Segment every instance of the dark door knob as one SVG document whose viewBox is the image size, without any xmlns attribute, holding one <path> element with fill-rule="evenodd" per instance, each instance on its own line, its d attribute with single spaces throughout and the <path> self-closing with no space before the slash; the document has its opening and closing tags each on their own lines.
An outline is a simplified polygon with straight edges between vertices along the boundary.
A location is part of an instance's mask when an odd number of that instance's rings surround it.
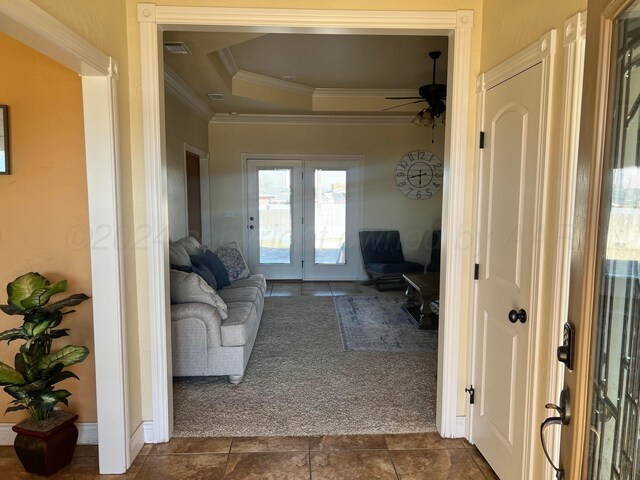
<svg viewBox="0 0 640 480">
<path fill-rule="evenodd" d="M 254 225 L 250 225 L 249 227 L 250 229 L 254 229 Z"/>
<path fill-rule="evenodd" d="M 508 316 L 509 320 L 512 323 L 517 323 L 515 322 L 519 321 L 522 323 L 526 323 L 527 319 L 527 314 L 525 310 L 521 309 L 517 311 L 513 309 L 509 312 Z"/>
</svg>

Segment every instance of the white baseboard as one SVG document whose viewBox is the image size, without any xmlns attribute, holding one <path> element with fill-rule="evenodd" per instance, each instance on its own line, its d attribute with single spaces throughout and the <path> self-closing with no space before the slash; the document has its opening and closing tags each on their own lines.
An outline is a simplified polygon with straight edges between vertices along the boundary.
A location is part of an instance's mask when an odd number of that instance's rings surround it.
<svg viewBox="0 0 640 480">
<path fill-rule="evenodd" d="M 455 434 L 453 435 L 457 438 L 465 438 L 466 434 L 466 416 L 457 416 L 456 419 L 455 430 Z"/>
<path fill-rule="evenodd" d="M 155 443 L 153 433 L 153 421 L 144 421 L 142 422 L 142 426 L 144 433 L 144 443 Z"/>
<path fill-rule="evenodd" d="M 98 444 L 98 428 L 96 422 L 88 422 L 86 423 L 76 423 L 79 433 L 78 440 L 78 444 L 86 445 L 89 444 Z M 13 445 L 16 434 L 12 429 L 14 423 L 0 423 L 0 445 Z"/>
<path fill-rule="evenodd" d="M 144 435 L 144 428 L 142 422 L 131 436 L 130 443 L 130 457 L 132 462 L 135 459 L 143 447 L 145 442 Z"/>
</svg>

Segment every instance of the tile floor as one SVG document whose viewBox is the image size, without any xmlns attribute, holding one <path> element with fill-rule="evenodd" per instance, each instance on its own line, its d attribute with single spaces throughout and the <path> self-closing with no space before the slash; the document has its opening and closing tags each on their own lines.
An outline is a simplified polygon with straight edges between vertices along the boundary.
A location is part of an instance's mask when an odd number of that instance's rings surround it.
<svg viewBox="0 0 640 480">
<path fill-rule="evenodd" d="M 175 438 L 166 444 L 146 445 L 127 473 L 121 476 L 99 475 L 96 446 L 79 446 L 72 464 L 49 478 L 56 479 L 134 479 L 171 480 L 175 479 L 240 480 L 258 479 L 271 480 L 424 480 L 457 479 L 481 480 L 498 478 L 474 446 L 461 439 L 443 439 L 436 433 L 420 434 L 349 436 L 297 437 L 201 438 Z M 4 480 L 42 478 L 26 474 L 11 447 L 0 447 L 0 469 Z"/>
<path fill-rule="evenodd" d="M 169 443 L 145 446 L 127 473 L 121 476 L 98 475 L 98 452 L 96 446 L 78 446 L 73 463 L 50 478 L 64 480 L 94 479 L 153 480 L 193 479 L 236 480 L 262 479 L 267 480 L 417 480 L 462 479 L 477 480 L 498 478 L 476 448 L 464 440 L 441 438 L 436 432 L 423 434 L 303 437 L 190 438 L 174 438 Z M 333 296 L 377 292 L 374 288 L 355 282 L 303 282 L 269 281 L 266 296 Z M 17 480 L 42 478 L 25 473 L 12 447 L 0 447 L 0 468 L 3 480 Z"/>
</svg>

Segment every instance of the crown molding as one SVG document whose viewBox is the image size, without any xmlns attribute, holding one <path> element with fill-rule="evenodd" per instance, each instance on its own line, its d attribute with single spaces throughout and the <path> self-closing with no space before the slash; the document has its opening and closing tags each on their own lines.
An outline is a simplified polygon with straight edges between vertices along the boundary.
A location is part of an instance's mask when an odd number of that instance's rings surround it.
<svg viewBox="0 0 640 480">
<path fill-rule="evenodd" d="M 299 125 L 366 125 L 409 126 L 414 115 L 395 115 L 391 116 L 379 115 L 304 115 L 282 114 L 242 114 L 238 115 L 222 114 L 216 114 L 209 122 L 213 124 L 266 124 Z"/>
<path fill-rule="evenodd" d="M 381 97 L 400 96 L 404 97 L 409 96 L 419 96 L 418 91 L 414 89 L 365 89 L 343 88 L 316 88 L 314 91 L 314 97 L 322 98 L 323 97 Z"/>
<path fill-rule="evenodd" d="M 51 58 L 77 73 L 84 76 L 112 76 L 117 64 L 108 56 L 39 7 L 30 2 L 22 0 L 1 0 L 0 5 L 0 32 L 4 32 L 17 39 L 46 56 Z"/>
<path fill-rule="evenodd" d="M 218 49 L 217 54 L 223 65 L 230 76 L 232 77 L 238 73 L 239 69 L 231 52 L 229 48 L 223 48 L 219 50 Z"/>
<path fill-rule="evenodd" d="M 263 28 L 267 33 L 286 32 L 292 33 L 308 31 L 309 28 L 316 28 L 318 33 L 334 33 L 336 28 L 341 29 L 343 33 L 375 33 L 381 29 L 391 33 L 405 34 L 410 33 L 433 35 L 446 35 L 452 30 L 456 29 L 461 22 L 469 29 L 473 24 L 472 11 L 461 10 L 462 14 L 460 19 L 457 11 L 380 11 L 358 10 L 315 10 L 293 9 L 245 8 L 171 6 L 147 4 L 139 4 L 139 21 L 149 21 L 152 17 L 157 24 L 174 27 L 183 26 L 245 27 L 249 25 Z M 146 10 L 146 16 L 141 17 Z"/>
<path fill-rule="evenodd" d="M 278 89 L 300 95 L 313 96 L 314 88 L 279 79 L 243 70 L 239 70 L 233 77 L 234 81 L 237 79 L 246 82 Z"/>
<path fill-rule="evenodd" d="M 211 107 L 203 100 L 197 94 L 175 71 L 165 64 L 164 69 L 164 82 L 166 91 L 176 97 L 180 102 L 205 120 L 209 120 L 213 117 L 215 113 Z"/>
</svg>

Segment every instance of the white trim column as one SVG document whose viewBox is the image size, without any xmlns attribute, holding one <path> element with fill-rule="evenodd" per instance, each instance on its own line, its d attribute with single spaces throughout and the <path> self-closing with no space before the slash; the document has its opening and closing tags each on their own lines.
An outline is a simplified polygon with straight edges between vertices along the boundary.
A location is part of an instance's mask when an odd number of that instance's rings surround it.
<svg viewBox="0 0 640 480">
<path fill-rule="evenodd" d="M 86 153 L 87 161 L 87 178 L 90 227 L 94 330 L 94 352 L 96 359 L 96 393 L 98 429 L 98 442 L 101 473 L 124 473 L 132 462 L 129 445 L 130 429 L 128 418 L 129 407 L 124 289 L 123 241 L 120 226 L 122 222 L 119 185 L 120 181 L 120 163 L 119 165 L 116 79 L 112 76 L 83 76 L 82 81 Z M 112 65 L 112 73 L 117 75 L 117 63 Z"/>
<path fill-rule="evenodd" d="M 580 12 L 567 20 L 564 25 L 563 42 L 564 46 L 563 105 L 560 143 L 561 147 L 560 174 L 558 179 L 559 195 L 557 204 L 559 211 L 556 236 L 558 248 L 556 252 L 551 324 L 548 347 L 550 354 L 548 358 L 548 366 L 549 376 L 546 401 L 557 404 L 564 381 L 564 365 L 556 360 L 555 349 L 562 344 L 563 326 L 568 320 L 569 282 L 573 228 L 578 153 L 586 36 L 586 12 Z M 560 439 L 560 429 L 558 428 L 547 434 L 547 444 L 550 456 L 554 461 L 559 457 Z M 555 477 L 555 471 L 549 463 L 545 461 L 544 478 L 551 479 Z"/>
<path fill-rule="evenodd" d="M 168 269 L 168 204 L 164 126 L 164 90 L 163 79 L 160 75 L 163 62 L 161 33 L 156 22 L 156 6 L 151 4 L 138 4 L 142 69 L 142 83 L 143 123 L 146 201 L 147 228 L 149 316 L 151 337 L 151 377 L 153 424 L 153 438 L 155 443 L 166 442 L 170 439 L 172 428 L 172 379 L 169 292 Z"/>
<path fill-rule="evenodd" d="M 467 177 L 469 106 L 471 39 L 471 29 L 473 25 L 473 11 L 462 10 L 457 12 L 455 31 L 450 33 L 449 51 L 454 53 L 448 67 L 448 78 L 449 92 L 454 92 L 448 104 L 445 144 L 445 178 L 443 194 L 443 221 L 441 251 L 444 273 L 441 277 L 441 315 L 444 320 L 439 331 L 436 427 L 443 437 L 454 437 L 460 435 L 457 416 L 459 381 L 460 327 L 464 316 L 461 307 L 461 292 L 471 292 L 471 278 L 469 265 L 465 266 L 464 260 L 468 253 L 468 247 L 465 243 L 466 231 L 464 216 L 466 203 Z"/>
</svg>

